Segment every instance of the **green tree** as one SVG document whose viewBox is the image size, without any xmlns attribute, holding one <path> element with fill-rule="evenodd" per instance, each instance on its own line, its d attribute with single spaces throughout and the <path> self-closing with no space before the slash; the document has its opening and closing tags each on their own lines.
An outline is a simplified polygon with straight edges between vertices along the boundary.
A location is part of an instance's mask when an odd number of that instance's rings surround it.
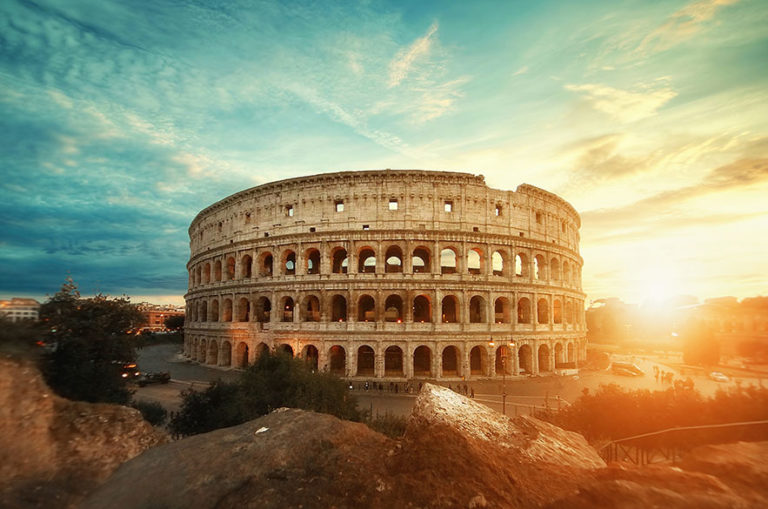
<svg viewBox="0 0 768 509">
<path fill-rule="evenodd" d="M 164 325 L 166 329 L 173 331 L 179 331 L 183 329 L 185 321 L 185 317 L 182 315 L 173 315 L 167 317 L 164 321 Z"/>
<path fill-rule="evenodd" d="M 100 294 L 90 298 L 82 298 L 75 283 L 69 277 L 59 292 L 41 306 L 40 319 L 46 328 L 46 341 L 55 345 L 55 350 L 43 356 L 41 369 L 50 387 L 59 394 L 70 399 L 93 402 L 128 403 L 131 393 L 122 374 L 122 366 L 126 363 L 135 361 L 135 348 L 126 332 L 141 323 L 145 317 L 126 297 L 112 298 Z"/>
</svg>

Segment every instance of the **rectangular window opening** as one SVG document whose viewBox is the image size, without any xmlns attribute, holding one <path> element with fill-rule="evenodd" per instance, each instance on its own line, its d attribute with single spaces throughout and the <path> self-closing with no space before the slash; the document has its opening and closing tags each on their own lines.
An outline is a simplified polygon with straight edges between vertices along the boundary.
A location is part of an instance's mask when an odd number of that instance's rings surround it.
<svg viewBox="0 0 768 509">
<path fill-rule="evenodd" d="M 309 232 L 313 233 L 316 232 L 316 227 L 310 227 L 309 230 Z"/>
<path fill-rule="evenodd" d="M 398 200 L 396 199 L 390 199 L 389 202 L 389 210 L 398 210 Z"/>
<path fill-rule="evenodd" d="M 343 212 L 344 210 L 344 201 L 342 200 L 336 200 L 335 203 L 335 211 L 338 212 Z"/>
<path fill-rule="evenodd" d="M 264 235 L 264 237 L 269 237 L 269 233 L 267 232 L 265 232 Z"/>
<path fill-rule="evenodd" d="M 294 215 L 294 209 L 293 205 L 289 205 L 285 207 L 286 213 L 286 215 L 290 217 L 293 217 Z"/>
<path fill-rule="evenodd" d="M 479 232 L 479 227 L 473 227 L 473 232 Z"/>
<path fill-rule="evenodd" d="M 542 222 L 542 215 L 540 212 L 536 212 L 536 222 L 537 224 L 541 224 Z"/>
<path fill-rule="evenodd" d="M 453 202 L 449 200 L 448 200 L 444 202 L 444 208 L 445 212 L 452 212 L 453 210 Z"/>
<path fill-rule="evenodd" d="M 366 224 L 362 226 L 362 229 L 367 231 L 368 230 L 370 229 L 369 225 Z"/>
</svg>

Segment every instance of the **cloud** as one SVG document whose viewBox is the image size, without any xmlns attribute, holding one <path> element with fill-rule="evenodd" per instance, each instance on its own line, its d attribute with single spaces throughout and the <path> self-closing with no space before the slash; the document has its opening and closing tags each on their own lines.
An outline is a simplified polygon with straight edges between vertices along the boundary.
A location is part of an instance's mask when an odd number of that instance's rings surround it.
<svg viewBox="0 0 768 509">
<path fill-rule="evenodd" d="M 665 86 L 654 90 L 640 91 L 629 91 L 598 84 L 587 84 L 579 85 L 567 84 L 564 89 L 581 93 L 593 108 L 612 116 L 622 122 L 628 123 L 652 116 L 666 103 L 677 95 L 675 91 Z"/>
<path fill-rule="evenodd" d="M 702 30 L 708 21 L 714 18 L 719 8 L 737 3 L 740 0 L 701 0 L 687 5 L 670 16 L 665 23 L 646 36 L 639 45 L 636 51 L 640 53 L 664 51 L 690 38 Z"/>
<path fill-rule="evenodd" d="M 432 36 L 438 31 L 438 23 L 434 22 L 429 28 L 426 34 L 415 41 L 408 47 L 401 50 L 389 64 L 389 88 L 398 86 L 407 76 L 418 59 L 425 56 L 429 53 L 432 42 Z"/>
<path fill-rule="evenodd" d="M 521 67 L 511 75 L 514 76 L 512 77 L 522 75 L 528 73 L 529 69 L 530 68 L 526 65 L 525 65 Z"/>
</svg>

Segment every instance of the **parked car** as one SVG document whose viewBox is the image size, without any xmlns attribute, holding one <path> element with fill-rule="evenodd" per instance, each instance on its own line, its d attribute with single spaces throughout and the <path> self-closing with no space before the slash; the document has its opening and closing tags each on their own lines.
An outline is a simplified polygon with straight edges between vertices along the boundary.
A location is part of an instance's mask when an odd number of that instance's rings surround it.
<svg viewBox="0 0 768 509">
<path fill-rule="evenodd" d="M 138 378 L 141 374 L 138 368 L 136 363 L 124 363 L 121 367 L 121 374 L 122 378 L 126 379 L 131 380 Z"/>
<path fill-rule="evenodd" d="M 721 382 L 728 382 L 731 380 L 726 375 L 720 372 L 712 371 L 714 372 L 709 373 L 709 378 L 714 381 Z"/>
<path fill-rule="evenodd" d="M 642 376 L 646 373 L 635 364 L 624 362 L 613 362 L 611 368 L 613 373 L 618 375 L 629 376 Z"/>
<path fill-rule="evenodd" d="M 169 372 L 156 372 L 152 373 L 145 373 L 138 381 L 138 385 L 141 387 L 151 384 L 159 383 L 162 384 L 166 384 L 170 382 L 171 378 Z"/>
</svg>

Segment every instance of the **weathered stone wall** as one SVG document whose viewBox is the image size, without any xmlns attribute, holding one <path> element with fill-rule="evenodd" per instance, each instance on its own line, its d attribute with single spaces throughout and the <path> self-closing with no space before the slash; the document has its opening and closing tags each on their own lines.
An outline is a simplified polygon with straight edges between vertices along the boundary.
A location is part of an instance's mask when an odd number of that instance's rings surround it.
<svg viewBox="0 0 768 509">
<path fill-rule="evenodd" d="M 461 378 L 496 376 L 504 369 L 511 374 L 549 372 L 585 357 L 584 295 L 581 290 L 581 258 L 578 251 L 580 219 L 573 207 L 555 195 L 525 184 L 510 192 L 486 187 L 483 177 L 460 173 L 398 170 L 333 173 L 275 182 L 237 193 L 203 210 L 190 225 L 189 289 L 187 300 L 186 354 L 199 361 L 219 365 L 244 366 L 266 348 L 283 348 L 307 358 L 320 369 L 329 369 L 345 376 L 400 378 L 424 377 Z"/>
</svg>

